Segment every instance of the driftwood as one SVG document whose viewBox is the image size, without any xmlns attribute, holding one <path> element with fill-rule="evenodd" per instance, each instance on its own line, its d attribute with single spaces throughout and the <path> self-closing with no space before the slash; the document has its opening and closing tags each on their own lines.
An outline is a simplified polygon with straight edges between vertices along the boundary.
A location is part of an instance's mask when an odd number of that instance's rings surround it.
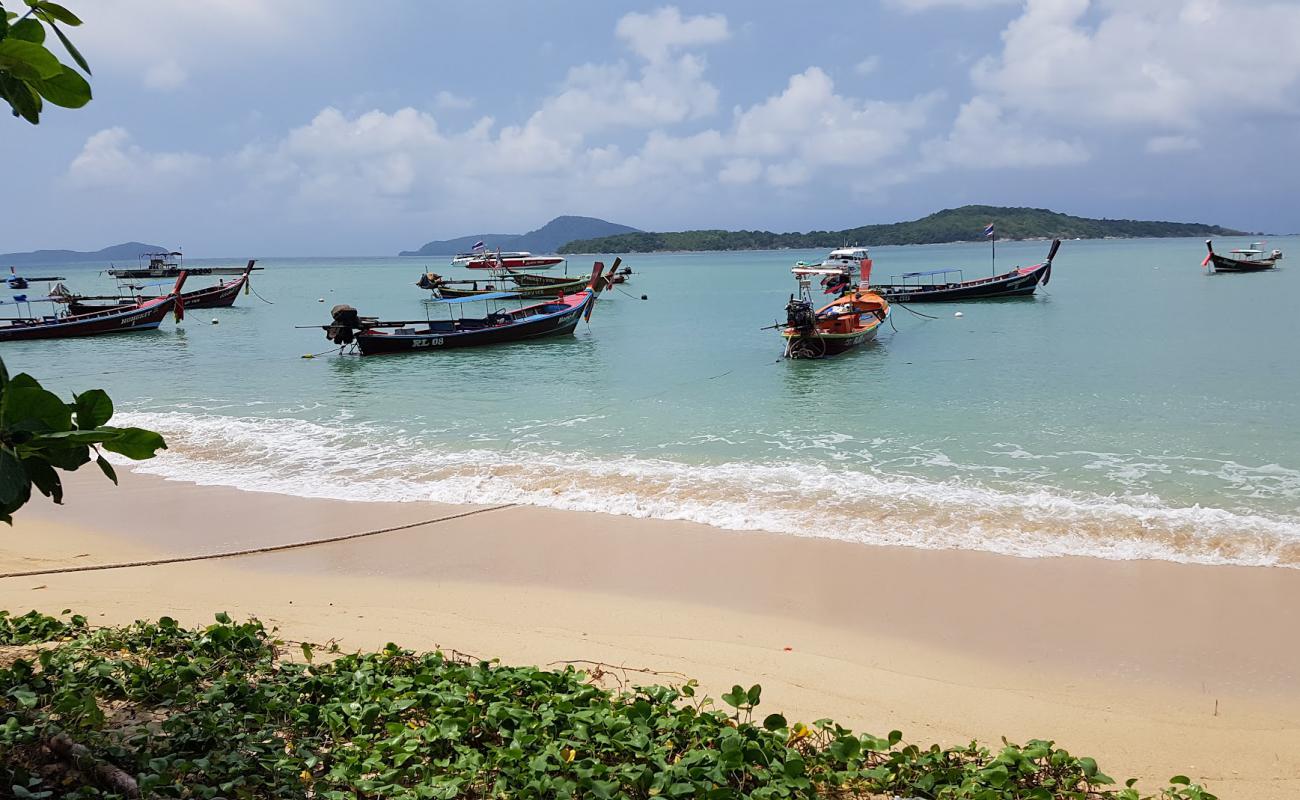
<svg viewBox="0 0 1300 800">
<path fill-rule="evenodd" d="M 140 790 L 135 779 L 119 768 L 99 760 L 84 746 L 76 743 L 65 734 L 58 734 L 50 739 L 46 745 L 48 750 L 102 788 L 107 789 L 127 798 L 140 798 Z"/>
</svg>

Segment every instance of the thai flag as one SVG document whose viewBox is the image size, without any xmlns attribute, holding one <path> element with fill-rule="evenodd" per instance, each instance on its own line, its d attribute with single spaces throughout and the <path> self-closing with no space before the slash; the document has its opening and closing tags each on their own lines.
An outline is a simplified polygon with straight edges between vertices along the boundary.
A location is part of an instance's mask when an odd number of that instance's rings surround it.
<svg viewBox="0 0 1300 800">
<path fill-rule="evenodd" d="M 990 223 L 984 230 L 984 238 L 992 238 L 995 234 L 994 225 Z"/>
<path fill-rule="evenodd" d="M 472 251 L 476 251 L 484 249 L 485 245 L 483 241 L 477 241 L 472 247 Z"/>
</svg>

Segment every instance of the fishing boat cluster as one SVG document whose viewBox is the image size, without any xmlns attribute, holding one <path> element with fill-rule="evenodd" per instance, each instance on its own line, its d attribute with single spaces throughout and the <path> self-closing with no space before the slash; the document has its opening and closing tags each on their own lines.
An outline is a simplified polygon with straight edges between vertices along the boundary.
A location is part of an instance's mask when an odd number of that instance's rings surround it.
<svg viewBox="0 0 1300 800">
<path fill-rule="evenodd" d="M 486 250 L 480 244 L 473 252 L 457 254 L 449 266 L 486 273 L 483 277 L 454 278 L 426 270 L 415 285 L 429 292 L 423 318 L 390 320 L 363 315 L 351 305 L 335 305 L 329 323 L 317 326 L 341 352 L 371 355 L 501 344 L 572 333 L 580 321 L 589 321 L 600 295 L 631 281 L 633 271 L 617 258 L 608 270 L 598 260 L 589 274 L 569 275 L 567 261 L 560 256 Z M 814 359 L 838 355 L 873 339 L 896 305 L 1030 296 L 1051 281 L 1052 265 L 1062 242 L 1053 239 L 1043 262 L 998 273 L 996 266 L 996 235 L 992 224 L 984 230 L 993 252 L 993 275 L 967 280 L 962 269 L 939 269 L 902 273 L 880 282 L 873 275 L 873 262 L 866 246 L 836 248 L 819 263 L 796 262 L 791 271 L 797 284 L 785 307 L 785 321 L 768 327 L 779 331 L 785 358 Z M 83 295 L 69 290 L 61 276 L 25 277 L 12 270 L 7 282 L 11 291 L 27 290 L 32 283 L 54 283 L 44 298 L 18 294 L 2 304 L 18 307 L 25 315 L 0 318 L 0 341 L 77 337 L 157 329 L 169 313 L 179 322 L 187 309 L 231 307 L 240 294 L 250 292 L 255 260 L 242 267 L 182 267 L 179 252 L 143 253 L 141 267 L 105 270 L 119 285 L 112 295 Z M 1258 243 L 1220 255 L 1209 239 L 1202 267 L 1214 272 L 1259 272 L 1276 268 L 1282 251 L 1265 252 Z M 217 282 L 187 291 L 187 280 L 216 276 Z M 32 303 L 55 304 L 55 313 L 33 315 Z M 540 274 L 564 263 L 564 275 Z"/>
</svg>

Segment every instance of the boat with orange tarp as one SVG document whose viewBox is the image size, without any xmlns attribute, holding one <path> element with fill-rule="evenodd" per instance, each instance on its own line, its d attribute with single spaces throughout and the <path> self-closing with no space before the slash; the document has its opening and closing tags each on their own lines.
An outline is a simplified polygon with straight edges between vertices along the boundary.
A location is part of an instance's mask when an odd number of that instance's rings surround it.
<svg viewBox="0 0 1300 800">
<path fill-rule="evenodd" d="M 788 358 L 819 358 L 836 355 L 873 339 L 879 328 L 889 317 L 890 305 L 883 297 L 867 288 L 871 266 L 870 258 L 864 258 L 853 266 L 797 265 L 792 269 L 799 286 L 797 295 L 792 294 L 786 308 L 787 320 L 780 332 L 785 342 L 784 356 Z M 813 277 L 820 277 L 820 283 L 827 293 L 839 295 L 837 299 L 815 310 L 812 295 Z M 861 267 L 861 284 L 850 285 L 854 274 L 856 265 Z"/>
</svg>

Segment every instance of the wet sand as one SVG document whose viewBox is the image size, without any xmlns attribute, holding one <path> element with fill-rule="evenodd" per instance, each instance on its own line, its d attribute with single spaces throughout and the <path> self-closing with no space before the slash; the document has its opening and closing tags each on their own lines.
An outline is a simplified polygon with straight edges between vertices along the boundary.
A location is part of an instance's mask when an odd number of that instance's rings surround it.
<svg viewBox="0 0 1300 800">
<path fill-rule="evenodd" d="M 1201 566 L 1076 558 L 1019 559 L 980 553 L 911 550 L 715 529 L 702 525 L 510 506 L 343 542 L 257 555 L 140 568 L 0 579 L 0 606 L 15 611 L 76 609 L 97 622 L 120 622 L 166 614 L 200 624 L 218 610 L 261 617 L 294 639 L 338 639 L 345 648 L 376 647 L 390 640 L 419 650 L 439 645 L 520 664 L 586 659 L 691 675 L 716 695 L 736 683 L 763 683 L 765 709 L 808 721 L 825 716 L 878 734 L 897 728 L 915 742 L 1051 738 L 1076 753 L 1094 755 L 1111 776 L 1142 778 L 1148 788 L 1174 774 L 1189 774 L 1226 798 L 1300 797 L 1300 639 L 1294 636 L 1295 609 L 1300 608 L 1300 570 Z M 124 473 L 121 489 L 85 472 L 70 479 L 66 507 L 34 502 L 0 541 L 0 573 L 223 552 L 426 522 L 476 509 L 429 503 L 353 503 L 244 492 Z"/>
</svg>

